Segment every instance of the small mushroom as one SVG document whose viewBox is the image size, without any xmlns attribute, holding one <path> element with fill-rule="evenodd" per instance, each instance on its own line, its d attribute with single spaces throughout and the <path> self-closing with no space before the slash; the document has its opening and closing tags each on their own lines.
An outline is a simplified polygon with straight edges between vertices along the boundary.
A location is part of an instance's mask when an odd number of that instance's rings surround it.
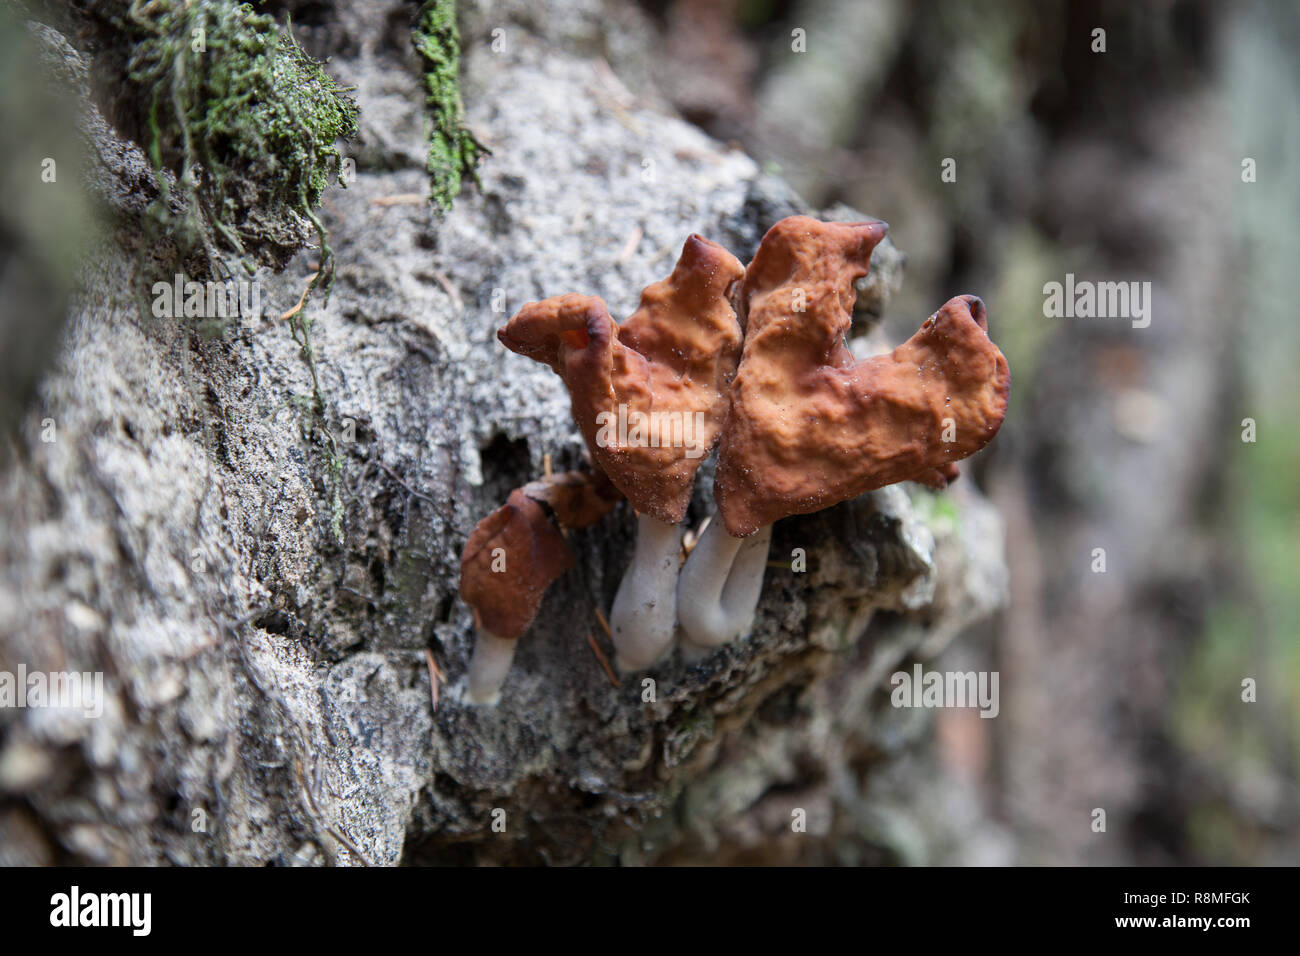
<svg viewBox="0 0 1300 956">
<path fill-rule="evenodd" d="M 1010 382 L 1006 360 L 988 337 L 984 304 L 975 296 L 958 296 L 947 303 L 892 353 L 856 361 L 843 341 L 851 322 L 855 280 L 865 275 L 872 250 L 886 233 L 884 222 L 823 223 L 804 216 L 780 220 L 766 235 L 746 273 L 739 304 L 746 331 L 741 362 L 732 386 L 730 414 L 721 440 L 714 492 L 721 521 L 711 521 L 682 570 L 678 586 L 679 616 L 686 642 L 698 653 L 739 637 L 750 625 L 761 588 L 771 523 L 789 515 L 811 513 L 897 481 L 918 480 L 941 488 L 956 475 L 955 462 L 979 450 L 995 435 L 1005 415 Z"/>
<path fill-rule="evenodd" d="M 569 471 L 550 475 L 527 484 L 522 488 L 523 493 L 536 502 L 543 503 L 551 510 L 557 523 L 563 528 L 583 528 L 595 524 L 616 505 L 622 496 L 602 472 Z"/>
<path fill-rule="evenodd" d="M 469 667 L 467 697 L 474 704 L 495 705 L 514 657 L 517 639 L 532 624 L 549 585 L 574 563 L 564 538 L 537 501 L 528 496 L 523 488 L 513 491 L 505 504 L 480 521 L 471 533 L 461 555 L 460 597 L 473 609 L 476 628 L 476 643 Z"/>
<path fill-rule="evenodd" d="M 509 349 L 551 366 L 569 389 L 573 416 L 598 467 L 629 500 L 638 515 L 637 541 L 630 565 L 622 580 L 609 617 L 618 665 L 622 671 L 648 668 L 671 647 L 676 627 L 676 578 L 680 563 L 681 522 L 688 506 L 697 469 L 716 444 L 727 409 L 728 388 L 740 355 L 741 331 L 729 297 L 733 285 L 745 275 L 742 265 L 724 248 L 694 234 L 688 238 L 672 275 L 644 289 L 638 309 L 620 326 L 613 321 L 604 302 L 597 297 L 569 294 L 525 305 L 497 335 Z"/>
</svg>

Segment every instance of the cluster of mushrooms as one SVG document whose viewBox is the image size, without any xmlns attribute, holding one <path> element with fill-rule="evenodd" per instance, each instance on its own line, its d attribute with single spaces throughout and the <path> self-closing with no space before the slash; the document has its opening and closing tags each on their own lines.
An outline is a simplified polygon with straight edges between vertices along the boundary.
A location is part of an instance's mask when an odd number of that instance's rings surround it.
<svg viewBox="0 0 1300 956">
<path fill-rule="evenodd" d="M 531 624 L 548 586 L 574 562 L 560 528 L 590 526 L 626 497 L 638 515 L 637 543 L 608 618 L 620 671 L 648 669 L 670 652 L 679 634 L 685 659 L 693 660 L 745 634 L 752 624 L 766 568 L 772 523 L 790 515 L 812 513 L 897 481 L 912 480 L 941 489 L 957 476 L 956 463 L 989 443 L 1005 417 L 1010 381 L 1007 361 L 988 336 L 984 304 L 975 295 L 952 298 L 892 353 L 856 360 L 845 343 L 856 295 L 854 287 L 888 228 L 884 222 L 832 223 L 795 215 L 769 229 L 747 269 L 723 247 L 691 234 L 671 276 L 644 289 L 638 309 L 620 326 L 599 297 L 571 294 L 526 304 L 497 335 L 506 348 L 551 366 L 569 389 L 573 415 L 592 457 L 593 473 L 570 472 L 529 483 L 475 528 L 463 551 L 460 594 L 474 612 L 478 639 L 469 669 L 467 697 L 473 703 L 495 704 L 508 672 L 516 640 Z M 717 511 L 682 564 L 682 528 L 697 469 L 716 445 L 718 454 L 714 493 Z M 637 432 L 630 436 L 600 428 L 616 411 L 700 424 L 690 446 Z"/>
</svg>

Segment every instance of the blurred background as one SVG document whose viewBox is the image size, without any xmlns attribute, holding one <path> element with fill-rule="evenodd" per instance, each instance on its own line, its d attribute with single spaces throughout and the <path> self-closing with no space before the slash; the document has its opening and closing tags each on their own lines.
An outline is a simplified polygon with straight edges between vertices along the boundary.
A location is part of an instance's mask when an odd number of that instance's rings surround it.
<svg viewBox="0 0 1300 956">
<path fill-rule="evenodd" d="M 908 260 L 904 283 L 885 320 L 890 339 L 901 340 L 952 294 L 977 293 L 988 302 L 991 330 L 1013 369 L 1012 410 L 996 442 L 973 462 L 973 474 L 1008 520 L 1012 600 L 996 621 L 948 648 L 934 669 L 995 669 L 1001 673 L 1002 715 L 983 721 L 971 710 L 937 711 L 933 783 L 953 801 L 953 829 L 947 863 L 1280 864 L 1300 861 L 1300 811 L 1295 772 L 1300 750 L 1300 442 L 1296 365 L 1300 347 L 1288 279 L 1300 260 L 1300 9 L 1294 2 L 1106 2 L 969 4 L 958 0 L 679 0 L 643 4 L 662 29 L 656 81 L 685 116 L 719 139 L 734 142 L 795 185 L 815 207 L 841 201 L 886 221 Z M 1153 309 L 1149 328 L 1120 319 L 1046 317 L 1044 286 L 1077 280 L 1150 282 Z M 874 794 L 885 829 L 907 830 L 917 793 L 890 793 L 887 778 Z M 1105 810 L 1106 835 L 1094 832 L 1095 809 Z"/>
<path fill-rule="evenodd" d="M 995 443 L 970 461 L 965 474 L 995 501 L 1006 523 L 1011 586 L 1007 608 L 926 662 L 930 670 L 991 670 L 1000 673 L 1000 715 L 987 721 L 976 710 L 890 711 L 886 686 L 879 712 L 901 723 L 931 721 L 933 746 L 900 746 L 867 772 L 855 828 L 868 836 L 802 862 L 942 864 L 1294 864 L 1300 861 L 1300 383 L 1300 332 L 1288 286 L 1300 260 L 1300 12 L 1296 0 L 970 3 L 959 0 L 637 0 L 653 26 L 652 82 L 684 117 L 791 183 L 815 209 L 842 203 L 886 221 L 907 258 L 904 281 L 881 324 L 896 343 L 954 294 L 976 293 L 987 302 L 991 333 L 1012 366 L 1011 411 Z M 0 178 L 0 300 L 28 322 L 0 322 L 0 433 L 12 429 L 54 353 L 90 218 L 79 190 L 32 191 L 29 181 L 55 131 L 74 127 L 63 103 L 24 81 L 40 65 L 16 31 L 0 32 L 0 104 L 14 147 Z M 1063 318 L 1045 314 L 1045 283 L 1076 281 L 1151 283 L 1151 324 L 1139 329 L 1127 318 Z M 309 52 L 357 60 L 345 19 L 329 20 L 329 4 L 283 0 L 260 8 L 292 21 Z M 497 23 L 492 2 L 459 4 L 481 46 Z M 764 862 L 723 846 L 706 858 L 670 855 L 663 862 Z M 410 9 L 393 16 L 394 47 L 408 57 Z M 71 142 L 60 178 L 82 181 Z M 611 46 L 581 51 L 625 69 Z"/>
</svg>

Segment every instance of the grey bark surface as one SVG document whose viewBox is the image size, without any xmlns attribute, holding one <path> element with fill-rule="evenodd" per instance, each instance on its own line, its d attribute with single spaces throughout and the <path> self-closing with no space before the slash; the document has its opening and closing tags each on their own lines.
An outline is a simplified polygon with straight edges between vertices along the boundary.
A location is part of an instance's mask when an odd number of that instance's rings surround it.
<svg viewBox="0 0 1300 956">
<path fill-rule="evenodd" d="M 497 344 L 494 330 L 525 301 L 574 290 L 604 296 L 616 317 L 629 314 L 644 286 L 668 273 L 690 231 L 723 243 L 746 262 L 765 229 L 782 216 L 806 210 L 791 189 L 665 110 L 645 78 L 646 25 L 632 6 L 583 1 L 540 16 L 519 2 L 464 12 L 464 94 L 470 127 L 494 150 L 475 189 L 442 221 L 422 202 L 376 200 L 425 193 L 422 94 L 400 4 L 339 4 L 300 25 L 307 44 L 356 95 L 362 109 L 355 182 L 327 194 L 323 215 L 339 265 L 331 300 L 307 301 L 325 411 L 316 430 L 300 399 L 313 390 L 307 366 L 281 315 L 298 301 L 316 259 L 308 250 L 278 274 L 261 270 L 261 309 L 211 340 L 140 312 L 135 277 L 142 215 L 156 187 L 146 156 L 84 100 L 82 121 L 94 158 L 93 190 L 110 217 L 87 262 L 57 361 L 23 423 L 18 452 L 0 474 L 0 669 L 103 671 L 107 697 L 101 718 L 42 709 L 0 710 L 0 863 L 321 864 L 925 860 L 962 817 L 925 792 L 924 720 L 888 706 L 888 674 L 913 655 L 928 657 L 1003 602 L 1007 586 L 1001 519 L 974 487 L 961 481 L 944 497 L 910 485 L 889 487 L 820 514 L 779 522 L 754 633 L 691 667 L 675 657 L 652 671 L 653 701 L 639 675 L 614 688 L 590 648 L 631 550 L 634 516 L 624 503 L 597 525 L 569 535 L 578 566 L 555 585 L 519 649 L 499 707 L 476 710 L 459 702 L 473 639 L 472 614 L 457 596 L 460 549 L 475 523 L 551 461 L 557 470 L 580 466 L 583 447 L 558 378 Z M 857 308 L 864 318 L 881 315 L 901 280 L 902 256 L 887 242 L 877 250 Z M 900 793 L 934 818 L 924 834 L 900 833 L 887 809 Z M 694 527 L 713 509 L 706 465 L 687 521 Z M 75 68 L 80 54 L 46 28 L 40 41 Z M 337 476 L 320 429 L 337 440 Z M 807 811 L 807 833 L 791 830 L 796 809 Z M 807 552 L 807 571 L 790 569 L 796 548 Z M 43 420 L 55 420 L 55 440 L 41 441 Z M 432 688 L 429 653 L 446 682 Z M 490 48 L 495 28 L 504 30 L 505 51 Z"/>
</svg>

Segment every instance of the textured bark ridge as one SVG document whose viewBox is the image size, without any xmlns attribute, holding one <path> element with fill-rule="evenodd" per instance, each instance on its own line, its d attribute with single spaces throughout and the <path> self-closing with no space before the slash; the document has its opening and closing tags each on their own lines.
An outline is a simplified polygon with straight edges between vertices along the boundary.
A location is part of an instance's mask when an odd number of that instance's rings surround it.
<svg viewBox="0 0 1300 956">
<path fill-rule="evenodd" d="M 631 6 L 583 0 L 537 17 L 526 2 L 462 16 L 466 122 L 492 150 L 480 191 L 466 191 L 446 218 L 401 197 L 427 195 L 420 63 L 392 31 L 414 9 L 401 3 L 310 4 L 293 21 L 361 107 L 356 181 L 327 195 L 322 213 L 338 263 L 329 306 L 307 300 L 323 413 L 311 414 L 312 376 L 282 316 L 299 300 L 317 259 L 305 251 L 280 274 L 261 271 L 261 310 L 207 339 L 140 312 L 136 267 L 161 253 L 141 240 L 144 211 L 158 188 L 144 153 L 83 98 L 83 127 L 97 162 L 90 184 L 111 218 L 87 264 L 57 365 L 44 383 L 0 478 L 0 670 L 103 671 L 105 708 L 98 720 L 51 709 L 0 710 L 0 862 L 237 863 L 860 861 L 899 859 L 904 839 L 871 807 L 877 786 L 925 794 L 925 768 L 905 754 L 917 725 L 888 706 L 888 673 L 913 653 L 928 655 L 1001 603 L 1006 584 L 1000 519 L 969 483 L 941 498 L 915 485 L 888 486 L 826 512 L 779 522 L 754 634 L 689 668 L 678 659 L 615 687 L 591 649 L 631 549 L 634 516 L 626 504 L 568 537 L 576 565 L 550 589 L 494 710 L 467 708 L 459 699 L 473 642 L 472 613 L 456 596 L 461 548 L 475 523 L 543 470 L 580 468 L 583 445 L 552 371 L 500 347 L 494 332 L 522 303 L 570 288 L 597 294 L 624 316 L 694 231 L 748 259 L 768 226 L 804 208 L 786 187 L 662 109 L 645 76 L 643 24 Z M 886 240 L 876 250 L 857 310 L 878 315 L 899 278 L 900 256 Z M 696 524 L 711 510 L 712 463 L 703 466 L 686 520 Z M 80 55 L 53 29 L 36 31 L 53 55 L 75 65 Z M 941 839 L 953 808 L 942 807 L 927 838 Z M 807 810 L 807 833 L 791 832 L 791 809 Z M 590 51 L 617 62 L 631 94 Z M 494 28 L 507 31 L 504 53 L 488 45 Z"/>
</svg>

